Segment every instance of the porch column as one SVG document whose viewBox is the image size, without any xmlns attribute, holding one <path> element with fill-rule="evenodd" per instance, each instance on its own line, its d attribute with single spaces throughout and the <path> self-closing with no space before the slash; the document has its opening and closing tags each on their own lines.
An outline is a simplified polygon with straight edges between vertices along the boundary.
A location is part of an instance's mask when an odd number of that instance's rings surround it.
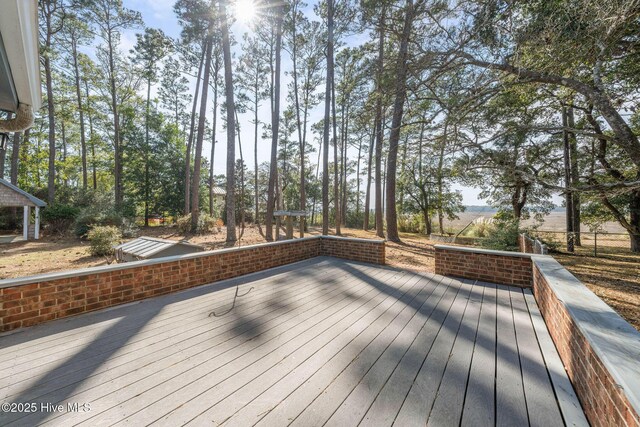
<svg viewBox="0 0 640 427">
<path fill-rule="evenodd" d="M 35 209 L 35 224 L 34 235 L 34 239 L 37 240 L 39 239 L 40 219 L 40 210 L 38 206 L 36 206 Z"/>
<path fill-rule="evenodd" d="M 28 206 L 24 206 L 23 211 L 23 236 L 24 240 L 28 240 L 29 224 L 30 217 L 30 207 Z"/>
</svg>

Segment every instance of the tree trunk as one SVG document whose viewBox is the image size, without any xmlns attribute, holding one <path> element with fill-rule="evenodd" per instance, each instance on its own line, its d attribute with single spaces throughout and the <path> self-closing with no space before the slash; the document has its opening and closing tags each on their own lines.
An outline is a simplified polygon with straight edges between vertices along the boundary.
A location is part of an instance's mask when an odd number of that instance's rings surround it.
<svg viewBox="0 0 640 427">
<path fill-rule="evenodd" d="M 81 92 L 80 74 L 77 57 L 77 41 L 75 37 L 72 38 L 72 57 L 74 68 L 74 75 L 76 94 L 78 107 L 80 131 L 81 153 L 82 175 L 82 184 L 83 190 L 87 191 L 88 185 L 87 160 L 86 138 L 85 136 L 84 113 Z"/>
<path fill-rule="evenodd" d="M 566 215 L 566 246 L 568 252 L 574 252 L 574 232 L 573 221 L 574 217 L 573 212 L 573 200 L 572 191 L 570 190 L 571 184 L 571 172 L 569 132 L 566 129 L 568 125 L 568 118 L 567 109 L 564 105 L 562 108 L 562 123 L 565 130 L 563 131 L 564 153 L 564 177 L 566 190 L 565 193 Z"/>
<path fill-rule="evenodd" d="M 367 167 L 367 181 L 365 197 L 364 213 L 363 228 L 364 231 L 368 231 L 369 227 L 370 207 L 371 173 L 373 165 L 372 166 L 374 148 L 376 131 L 375 120 L 374 123 L 373 130 L 368 150 L 369 152 Z"/>
<path fill-rule="evenodd" d="M 341 156 L 342 162 L 341 172 L 342 170 L 341 187 L 342 195 L 341 216 L 342 226 L 346 228 L 347 200 L 348 202 L 347 169 L 348 164 L 347 159 L 347 132 L 348 126 L 349 108 L 347 104 L 346 110 L 346 114 L 344 117 L 344 123 L 342 127 L 343 131 L 341 136 L 342 142 Z"/>
<path fill-rule="evenodd" d="M 88 83 L 86 80 L 84 81 L 85 93 L 87 101 L 86 105 L 87 109 L 87 114 L 89 122 L 89 136 L 90 140 L 91 150 L 92 176 L 92 187 L 95 191 L 97 188 L 97 170 L 95 148 L 94 130 L 93 123 L 93 118 L 90 111 L 90 95 Z"/>
<path fill-rule="evenodd" d="M 298 136 L 300 156 L 299 158 L 300 166 L 299 195 L 300 193 L 300 211 L 306 211 L 305 171 L 305 148 L 306 142 L 303 137 L 302 126 L 300 115 L 300 108 L 298 82 L 297 63 L 297 9 L 298 3 L 293 1 L 293 9 L 291 13 L 293 20 L 291 28 L 293 41 L 292 46 L 292 61 L 293 75 L 294 97 L 296 117 L 296 124 Z M 304 237 L 304 227 L 305 217 L 300 217 L 300 238 Z"/>
<path fill-rule="evenodd" d="M 266 241 L 273 241 L 273 219 L 274 205 L 276 201 L 275 192 L 276 182 L 278 178 L 277 161 L 277 152 L 279 132 L 280 96 L 281 64 L 281 49 L 282 39 L 283 11 L 281 6 L 276 6 L 276 27 L 275 52 L 275 80 L 273 89 L 272 134 L 272 139 L 269 180 L 266 213 Z M 280 231 L 276 230 L 276 237 Z"/>
<path fill-rule="evenodd" d="M 20 152 L 20 137 L 21 133 L 15 132 L 13 138 L 11 158 L 10 171 L 10 181 L 13 185 L 17 185 L 18 176 L 18 172 Z M 28 139 L 29 130 L 26 130 L 24 134 L 24 141 Z"/>
<path fill-rule="evenodd" d="M 20 139 L 21 133 L 15 132 L 13 138 L 10 169 L 10 183 L 17 186 L 19 166 L 20 152 Z M 14 229 L 18 221 L 17 214 L 17 208 L 13 207 L 12 206 L 11 211 L 9 218 L 9 226 Z M 28 141 L 30 130 L 28 129 L 24 132 L 23 141 Z"/>
<path fill-rule="evenodd" d="M 232 69 L 229 32 L 227 17 L 228 2 L 224 0 L 219 2 L 220 14 L 220 26 L 222 38 L 223 55 L 225 83 L 225 98 L 227 115 L 227 150 L 226 173 L 226 205 L 227 227 L 227 235 L 226 240 L 228 244 L 232 244 L 236 242 L 235 199 L 235 134 L 236 126 L 234 113 L 235 111 L 235 106 Z"/>
<path fill-rule="evenodd" d="M 195 120 L 199 97 L 199 91 L 202 84 L 201 81 L 201 75 L 205 57 L 208 42 L 205 40 L 200 60 L 196 82 L 196 88 L 192 105 L 190 129 L 187 144 L 185 162 L 185 185 L 184 189 L 185 193 L 185 204 L 184 213 L 185 215 L 189 214 L 191 207 L 190 197 L 191 185 L 191 158 L 193 138 L 195 129 Z"/>
<path fill-rule="evenodd" d="M 361 183 L 360 174 L 360 168 L 362 153 L 362 138 L 359 138 L 358 152 L 356 168 L 356 180 L 357 178 L 356 187 L 356 209 L 355 211 L 358 216 L 360 210 L 360 187 Z"/>
<path fill-rule="evenodd" d="M 376 136 L 375 159 L 375 213 L 376 235 L 384 239 L 384 229 L 382 205 L 382 173 L 381 166 L 383 137 L 384 137 L 382 97 L 383 93 L 384 52 L 384 30 L 386 23 L 386 10 L 383 6 L 381 13 L 379 25 L 379 34 L 378 57 L 376 84 L 376 93 L 377 97 L 376 104 Z"/>
<path fill-rule="evenodd" d="M 216 54 L 214 69 L 214 74 L 213 78 L 214 84 L 213 110 L 212 125 L 212 144 L 210 161 L 209 180 L 209 215 L 213 217 L 214 215 L 214 163 L 215 153 L 216 135 L 217 119 L 218 97 L 218 74 L 220 65 L 219 62 L 219 54 Z"/>
<path fill-rule="evenodd" d="M 259 92 L 259 74 L 257 71 L 255 75 L 256 78 L 254 84 L 254 157 L 254 195 L 255 211 L 254 222 L 257 226 L 259 223 L 259 203 L 258 172 L 259 168 L 258 161 L 258 133 L 259 123 L 258 114 Z"/>
<path fill-rule="evenodd" d="M 400 241 L 397 225 L 396 196 L 396 175 L 397 157 L 406 91 L 408 48 L 409 40 L 411 33 L 414 13 L 413 0 L 407 0 L 405 8 L 405 17 L 403 30 L 400 42 L 399 57 L 397 61 L 395 97 L 391 129 L 389 141 L 389 147 L 386 178 L 386 203 L 387 239 L 396 242 Z"/>
<path fill-rule="evenodd" d="M 6 146 L 5 149 L 0 150 L 0 178 L 4 179 L 5 175 L 5 170 L 6 150 Z M 7 117 L 7 121 L 8 120 L 12 119 L 13 115 L 13 113 L 8 113 Z"/>
<path fill-rule="evenodd" d="M 324 124 L 323 133 L 323 171 L 322 194 L 322 235 L 328 235 L 329 221 L 329 172 L 328 161 L 329 143 L 330 121 L 333 76 L 334 72 L 334 56 L 333 14 L 334 0 L 327 0 L 327 66 L 326 75 L 325 98 Z"/>
<path fill-rule="evenodd" d="M 145 227 L 149 227 L 149 209 L 150 187 L 150 167 L 149 163 L 150 161 L 149 154 L 150 156 L 149 127 L 150 107 L 151 85 L 151 78 L 147 77 L 147 93 L 145 113 L 145 138 L 144 157 L 145 161 L 144 180 L 144 210 L 145 208 L 144 221 Z"/>
<path fill-rule="evenodd" d="M 49 137 L 48 182 L 48 201 L 49 205 L 54 204 L 55 196 L 55 168 L 56 146 L 55 123 L 55 112 L 53 96 L 53 88 L 51 64 L 49 53 L 45 57 L 45 71 L 47 102 L 47 108 L 49 128 L 48 139 Z M 48 28 L 45 46 L 48 52 L 51 47 L 50 16 L 47 20 L 47 28 Z"/>
<path fill-rule="evenodd" d="M 335 234 L 339 236 L 341 233 L 340 221 L 341 223 L 341 210 L 340 206 L 341 202 L 339 186 L 339 175 L 338 150 L 337 121 L 335 103 L 335 77 L 333 72 L 331 77 L 332 97 L 332 120 L 334 151 L 334 212 Z"/>
<path fill-rule="evenodd" d="M 114 133 L 114 192 L 116 209 L 121 209 L 123 200 L 122 181 L 122 157 L 120 135 L 120 129 L 118 105 L 116 86 L 116 75 L 114 53 L 114 49 L 111 29 L 107 33 L 109 72 L 111 103 L 111 107 L 113 115 Z"/>
<path fill-rule="evenodd" d="M 569 136 L 569 153 L 571 172 L 571 186 L 575 187 L 579 185 L 578 155 L 577 140 L 576 136 L 574 132 L 568 132 Z M 571 193 L 573 198 L 572 203 L 572 218 L 574 234 L 574 244 L 577 246 L 581 246 L 580 225 L 581 220 L 580 209 L 580 194 L 576 190 Z M 574 108 L 570 105 L 567 110 L 567 124 L 570 129 L 575 128 Z"/>
<path fill-rule="evenodd" d="M 631 227 L 628 229 L 630 237 L 630 248 L 632 252 L 636 253 L 640 253 L 640 191 L 636 190 L 631 194 L 630 201 L 630 220 L 629 222 Z"/>
<path fill-rule="evenodd" d="M 199 194 L 201 171 L 201 164 L 202 150 L 205 127 L 208 92 L 213 44 L 213 37 L 209 34 L 207 37 L 203 80 L 197 131 L 193 173 L 191 189 L 191 226 L 192 232 L 196 232 L 199 216 Z M 213 29 L 209 27 L 209 33 Z M 227 199 L 229 198 L 229 194 L 227 194 Z"/>
</svg>

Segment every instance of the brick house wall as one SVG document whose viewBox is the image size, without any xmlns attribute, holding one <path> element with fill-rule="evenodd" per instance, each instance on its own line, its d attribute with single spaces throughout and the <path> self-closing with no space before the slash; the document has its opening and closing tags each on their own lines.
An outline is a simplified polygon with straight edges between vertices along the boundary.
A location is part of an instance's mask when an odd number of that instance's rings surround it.
<svg viewBox="0 0 640 427">
<path fill-rule="evenodd" d="M 7 331 L 87 312 L 215 282 L 323 255 L 339 257 L 357 261 L 384 264 L 384 241 L 362 241 L 358 239 L 318 237 L 320 236 L 272 243 L 120 264 L 114 266 L 98 267 L 75 271 L 0 281 L 0 331 Z"/>
</svg>

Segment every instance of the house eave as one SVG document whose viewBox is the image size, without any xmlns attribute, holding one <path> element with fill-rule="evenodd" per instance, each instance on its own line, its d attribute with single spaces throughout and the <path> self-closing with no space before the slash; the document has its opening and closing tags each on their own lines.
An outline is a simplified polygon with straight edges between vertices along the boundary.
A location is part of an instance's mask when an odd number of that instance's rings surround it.
<svg viewBox="0 0 640 427">
<path fill-rule="evenodd" d="M 39 64 L 38 17 L 37 0 L 2 0 L 2 13 L 0 13 L 0 32 L 4 47 L 5 64 L 0 65 L 7 68 L 7 74 L 10 79 L 14 94 L 7 93 L 5 98 L 10 99 L 1 108 L 13 112 L 17 112 L 19 103 L 31 106 L 34 112 L 40 109 L 42 103 L 41 82 Z M 16 99 L 11 100 L 14 95 Z"/>
</svg>

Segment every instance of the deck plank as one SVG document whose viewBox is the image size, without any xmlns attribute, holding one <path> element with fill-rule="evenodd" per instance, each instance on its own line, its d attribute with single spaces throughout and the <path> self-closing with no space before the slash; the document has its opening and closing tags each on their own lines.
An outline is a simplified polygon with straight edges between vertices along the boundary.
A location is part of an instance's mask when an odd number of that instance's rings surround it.
<svg viewBox="0 0 640 427">
<path fill-rule="evenodd" d="M 464 280 L 453 304 L 444 320 L 432 347 L 424 360 L 416 377 L 398 413 L 395 424 L 404 426 L 425 425 L 443 375 L 469 299 L 474 284 Z"/>
<path fill-rule="evenodd" d="M 496 356 L 495 352 L 496 338 L 496 285 L 488 283 L 480 283 L 484 288 L 484 292 L 476 341 L 474 346 L 469 379 L 465 396 L 461 425 L 466 427 L 485 426 L 495 425 L 495 374 Z"/>
<path fill-rule="evenodd" d="M 415 340 L 428 318 L 435 308 L 435 304 L 429 304 L 427 299 L 423 304 L 413 315 L 393 341 L 389 344 L 382 354 L 327 422 L 327 426 L 357 425 L 361 420 L 401 360 Z"/>
<path fill-rule="evenodd" d="M 524 389 L 530 425 L 534 427 L 542 427 L 551 425 L 557 420 L 562 418 L 556 400 L 552 385 L 536 337 L 526 304 L 522 290 L 512 289 L 510 291 L 518 348 L 522 370 Z"/>
<path fill-rule="evenodd" d="M 447 294 L 440 299 L 419 333 L 416 339 L 411 345 L 409 349 L 403 356 L 400 362 L 368 410 L 363 419 L 362 424 L 366 425 L 373 423 L 380 425 L 390 425 L 398 412 L 418 372 L 426 353 L 428 353 L 443 321 L 447 314 L 454 300 L 456 288 L 449 288 L 451 281 L 447 279 Z"/>
<path fill-rule="evenodd" d="M 427 424 L 432 426 L 459 425 L 462 416 L 465 394 L 472 358 L 474 346 L 478 329 L 478 324 L 485 287 L 481 285 L 475 285 L 471 292 L 460 328 L 456 337 L 454 345 L 437 393 Z"/>
<path fill-rule="evenodd" d="M 572 385 L 568 377 L 556 348 L 554 344 L 537 305 L 534 297 L 530 290 L 526 289 L 524 292 L 525 299 L 535 331 L 536 337 L 543 355 L 547 369 L 553 385 L 555 394 L 566 426 L 585 427 L 589 425 Z"/>
<path fill-rule="evenodd" d="M 497 291 L 497 321 L 496 370 L 496 425 L 509 427 L 514 425 L 523 426 L 529 424 L 524 393 L 522 377 L 514 324 L 510 293 L 508 287 L 498 284 Z"/>
</svg>

